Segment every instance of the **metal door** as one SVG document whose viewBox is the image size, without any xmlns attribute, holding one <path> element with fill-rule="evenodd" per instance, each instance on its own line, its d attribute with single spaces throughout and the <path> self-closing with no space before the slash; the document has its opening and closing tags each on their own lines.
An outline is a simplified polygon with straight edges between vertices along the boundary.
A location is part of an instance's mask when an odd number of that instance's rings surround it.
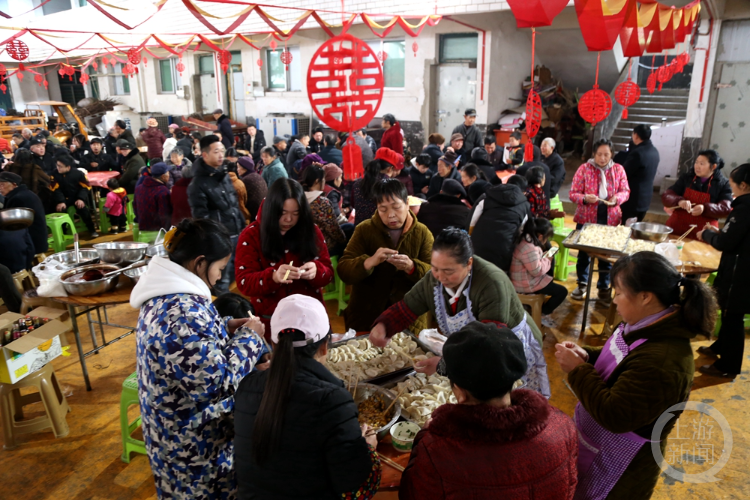
<svg viewBox="0 0 750 500">
<path fill-rule="evenodd" d="M 209 114 L 219 107 L 217 97 L 216 80 L 214 74 L 200 74 L 200 83 L 202 99 L 202 108 L 201 112 L 204 114 Z"/>
<path fill-rule="evenodd" d="M 445 64 L 438 67 L 437 107 L 435 120 L 437 124 L 437 132 L 445 137 L 448 144 L 453 129 L 464 121 L 464 113 L 467 108 L 475 108 L 476 94 L 476 78 L 477 72 L 476 68 L 470 68 L 468 64 Z"/>
<path fill-rule="evenodd" d="M 716 149 L 725 160 L 730 169 L 743 163 L 750 162 L 750 151 L 747 146 L 750 142 L 750 127 L 748 123 L 748 112 L 750 108 L 750 63 L 724 63 L 721 72 L 721 79 L 717 86 L 716 100 L 713 123 L 709 144 L 711 149 Z"/>
</svg>

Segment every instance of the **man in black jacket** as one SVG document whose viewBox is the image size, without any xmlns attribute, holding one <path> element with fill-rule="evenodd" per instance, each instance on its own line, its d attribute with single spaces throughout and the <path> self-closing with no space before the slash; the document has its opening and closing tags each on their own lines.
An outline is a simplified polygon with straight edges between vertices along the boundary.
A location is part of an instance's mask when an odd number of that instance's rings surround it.
<svg viewBox="0 0 750 500">
<path fill-rule="evenodd" d="M 335 137 L 330 135 L 325 135 L 323 141 L 324 139 L 324 146 L 321 150 L 319 154 L 326 164 L 328 163 L 332 163 L 340 167 L 343 161 L 342 151 L 335 147 L 336 141 Z"/>
<path fill-rule="evenodd" d="M 313 132 L 309 142 L 308 147 L 309 153 L 319 154 L 324 145 L 323 136 L 323 128 L 317 127 Z"/>
<path fill-rule="evenodd" d="M 553 198 L 557 195 L 564 181 L 566 174 L 564 161 L 559 154 L 555 150 L 556 144 L 553 138 L 545 138 L 542 142 L 541 147 L 542 161 L 549 169 L 551 175 L 549 180 L 550 188 L 549 195 Z"/>
<path fill-rule="evenodd" d="M 649 125 L 640 124 L 635 127 L 632 134 L 632 140 L 635 145 L 629 153 L 623 167 L 626 173 L 630 191 L 630 198 L 621 205 L 623 222 L 634 217 L 641 222 L 648 210 L 653 194 L 654 181 L 660 159 L 658 151 L 650 140 L 651 134 L 651 129 Z"/>
<path fill-rule="evenodd" d="M 123 173 L 118 182 L 121 187 L 125 188 L 129 195 L 134 195 L 136 185 L 141 169 L 146 166 L 145 162 L 141 156 L 139 150 L 133 146 L 127 140 L 118 140 L 116 144 L 116 148 L 119 154 L 123 157 L 124 161 L 122 168 Z"/>
<path fill-rule="evenodd" d="M 465 152 L 470 153 L 475 148 L 484 146 L 483 141 L 482 134 L 475 124 L 476 120 L 476 109 L 466 109 L 464 119 L 464 123 L 454 128 L 452 134 L 458 133 L 462 135 L 464 141 L 463 148 Z"/>
<path fill-rule="evenodd" d="M 467 220 L 470 212 L 469 207 L 461 200 L 466 198 L 467 194 L 460 182 L 453 179 L 447 179 L 443 181 L 440 193 L 429 198 L 428 203 L 420 205 L 419 216 L 418 214 L 419 222 L 425 224 L 435 238 L 444 229 L 451 226 L 461 229 L 466 229 Z"/>
<path fill-rule="evenodd" d="M 223 145 L 217 136 L 211 134 L 201 139 L 200 144 L 202 155 L 194 161 L 192 168 L 193 179 L 187 190 L 188 198 L 193 218 L 210 218 L 223 224 L 231 236 L 233 250 L 232 255 L 223 273 L 222 277 L 214 287 L 217 294 L 228 292 L 230 284 L 235 280 L 234 259 L 237 242 L 240 232 L 245 228 L 245 220 L 240 210 L 237 194 L 223 164 L 225 151 Z"/>
<path fill-rule="evenodd" d="M 122 120 L 116 120 L 114 127 L 114 131 L 118 140 L 124 140 L 129 142 L 134 149 L 136 145 L 136 141 L 131 130 L 127 128 L 127 124 Z"/>
<path fill-rule="evenodd" d="M 47 175 L 51 176 L 56 170 L 56 165 L 55 156 L 47 150 L 45 146 L 39 138 L 33 137 L 29 142 L 29 148 L 32 154 L 32 161 L 39 166 Z"/>
<path fill-rule="evenodd" d="M 259 131 L 254 124 L 250 124 L 247 128 L 247 136 L 245 140 L 245 148 L 252 157 L 255 164 L 259 163 L 261 149 L 266 146 L 266 143 L 263 131 Z"/>
<path fill-rule="evenodd" d="M 216 121 L 218 131 L 221 135 L 221 141 L 227 150 L 228 149 L 234 146 L 234 136 L 231 123 L 228 117 L 224 113 L 222 109 L 219 108 L 213 111 L 213 116 Z"/>
<path fill-rule="evenodd" d="M 69 207 L 75 207 L 76 211 L 86 226 L 93 239 L 99 236 L 95 229 L 87 203 L 91 187 L 88 180 L 83 172 L 77 168 L 71 168 L 74 164 L 73 158 L 67 155 L 58 155 L 57 160 L 57 172 L 52 175 L 52 181 L 50 187 L 53 193 L 53 202 L 58 213 L 65 213 Z"/>
<path fill-rule="evenodd" d="M 0 173 L 0 195 L 5 197 L 3 209 L 18 208 L 28 208 L 34 211 L 34 219 L 32 225 L 28 228 L 34 247 L 35 254 L 45 253 L 48 249 L 47 230 L 44 207 L 38 196 L 27 188 L 22 182 L 21 176 L 10 172 L 5 171 Z"/>
<path fill-rule="evenodd" d="M 115 161 L 107 154 L 103 152 L 103 142 L 101 138 L 95 137 L 91 139 L 90 144 L 91 153 L 85 156 L 87 163 L 86 165 L 81 165 L 82 168 L 85 168 L 90 171 L 110 171 L 116 169 Z"/>
</svg>

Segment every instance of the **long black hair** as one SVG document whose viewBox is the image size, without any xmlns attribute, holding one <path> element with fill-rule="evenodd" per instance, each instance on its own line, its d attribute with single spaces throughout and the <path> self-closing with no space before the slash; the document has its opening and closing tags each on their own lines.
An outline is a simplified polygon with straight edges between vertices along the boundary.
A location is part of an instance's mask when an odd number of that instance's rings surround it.
<svg viewBox="0 0 750 500">
<path fill-rule="evenodd" d="M 317 165 L 310 165 L 302 172 L 302 176 L 300 182 L 305 191 L 310 191 L 315 184 L 319 181 L 323 181 L 325 177 L 325 172 L 323 168 Z"/>
<path fill-rule="evenodd" d="M 255 314 L 255 310 L 250 302 L 242 296 L 231 292 L 226 292 L 216 298 L 213 302 L 213 304 L 220 316 L 225 317 L 229 316 L 235 319 L 248 318 L 250 314 Z"/>
<path fill-rule="evenodd" d="M 298 365 L 298 358 L 313 358 L 322 344 L 328 341 L 329 335 L 315 343 L 295 348 L 292 342 L 305 340 L 304 332 L 297 330 L 280 332 L 270 368 L 269 368 L 265 387 L 259 408 L 255 420 L 252 432 L 252 454 L 257 464 L 265 463 L 273 454 L 280 440 L 287 408 Z"/>
<path fill-rule="evenodd" d="M 231 255 L 233 248 L 229 233 L 225 227 L 220 223 L 211 219 L 192 219 L 186 218 L 179 223 L 167 249 L 170 260 L 184 267 L 190 262 L 199 257 L 203 256 L 207 264 L 204 276 L 198 276 L 208 282 L 207 273 L 212 264 Z"/>
<path fill-rule="evenodd" d="M 483 180 L 488 181 L 487 177 L 481 169 L 476 165 L 472 163 L 467 163 L 461 170 L 470 178 L 482 179 Z"/>
<path fill-rule="evenodd" d="M 708 286 L 698 280 L 682 276 L 665 257 L 653 252 L 644 251 L 622 257 L 612 266 L 611 275 L 615 287 L 621 286 L 633 293 L 651 292 L 663 306 L 679 305 L 682 325 L 694 334 L 709 335 L 714 329 L 717 313 L 717 307 L 714 295 Z"/>
<path fill-rule="evenodd" d="M 376 159 L 369 162 L 365 168 L 364 176 L 362 180 L 361 188 L 362 195 L 367 199 L 371 199 L 373 196 L 373 188 L 380 179 L 380 174 L 385 170 L 394 166 L 384 160 Z"/>
<path fill-rule="evenodd" d="M 299 264 L 313 260 L 320 253 L 316 242 L 313 217 L 302 186 L 297 181 L 286 178 L 280 178 L 275 181 L 269 189 L 262 208 L 261 227 L 261 247 L 264 257 L 273 262 L 282 260 L 286 249 L 299 256 L 303 260 Z M 293 199 L 297 201 L 299 208 L 299 218 L 295 226 L 282 236 L 279 221 L 283 213 L 283 207 L 286 199 Z"/>
</svg>

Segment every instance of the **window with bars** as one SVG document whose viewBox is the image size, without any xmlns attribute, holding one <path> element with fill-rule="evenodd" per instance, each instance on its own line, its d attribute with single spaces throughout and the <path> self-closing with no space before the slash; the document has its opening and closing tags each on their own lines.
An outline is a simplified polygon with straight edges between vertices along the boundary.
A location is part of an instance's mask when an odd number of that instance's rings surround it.
<svg viewBox="0 0 750 500">
<path fill-rule="evenodd" d="M 382 69 L 384 77 L 384 84 L 385 88 L 393 88 L 400 89 L 405 87 L 405 40 L 400 40 L 382 40 L 368 41 L 367 43 L 372 50 L 381 60 Z M 373 71 L 365 71 L 366 74 Z"/>
<path fill-rule="evenodd" d="M 284 49 L 280 48 L 274 50 L 266 49 L 265 54 L 265 61 L 264 68 L 266 72 L 266 89 L 270 91 L 302 91 L 302 69 L 300 51 L 299 46 L 287 47 L 292 56 L 292 60 L 287 71 L 285 64 L 281 60 L 280 56 Z"/>
</svg>

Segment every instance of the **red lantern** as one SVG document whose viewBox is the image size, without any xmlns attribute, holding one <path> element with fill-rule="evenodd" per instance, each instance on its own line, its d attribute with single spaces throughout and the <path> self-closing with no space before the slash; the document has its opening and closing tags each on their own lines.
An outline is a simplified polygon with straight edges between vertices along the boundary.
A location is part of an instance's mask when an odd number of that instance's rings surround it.
<svg viewBox="0 0 750 500">
<path fill-rule="evenodd" d="M 414 42 L 412 45 L 412 49 L 415 57 L 417 56 L 417 52 L 419 47 L 417 42 Z"/>
<path fill-rule="evenodd" d="M 65 67 L 61 65 L 58 71 L 58 73 L 61 77 L 66 75 Z"/>
<path fill-rule="evenodd" d="M 9 56 L 17 61 L 21 61 L 26 59 L 29 55 L 29 50 L 27 45 L 22 41 L 17 39 L 11 41 L 6 44 L 6 50 Z"/>
<path fill-rule="evenodd" d="M 98 64 L 95 59 L 91 64 L 95 71 L 99 70 L 98 69 Z"/>
<path fill-rule="evenodd" d="M 16 74 L 17 77 L 19 81 L 22 81 L 24 77 L 23 73 L 20 71 L 19 70 Z"/>
<path fill-rule="evenodd" d="M 269 45 L 270 45 L 270 48 L 275 51 L 277 48 L 277 43 L 275 39 L 272 39 Z"/>
<path fill-rule="evenodd" d="M 72 66 L 69 65 L 65 67 L 65 74 L 69 76 L 70 76 L 74 75 L 76 71 L 75 70 Z"/>
<path fill-rule="evenodd" d="M 48 89 L 49 84 L 47 80 L 45 79 L 43 83 L 43 84 L 46 90 L 47 89 Z"/>
<path fill-rule="evenodd" d="M 260 68 L 262 68 L 263 64 L 263 60 L 260 58 L 259 57 L 256 61 L 257 66 Z"/>
<path fill-rule="evenodd" d="M 106 56 L 102 58 L 102 64 L 103 62 L 104 66 L 107 66 L 109 64 L 109 60 Z"/>
<path fill-rule="evenodd" d="M 610 96 L 595 85 L 593 89 L 585 93 L 581 98 L 578 104 L 578 110 L 581 117 L 586 121 L 590 123 L 594 126 L 605 119 L 609 114 L 611 110 L 612 104 Z"/>
<path fill-rule="evenodd" d="M 133 65 L 137 65 L 141 62 L 141 58 L 142 59 L 140 50 L 136 48 L 131 48 L 127 53 L 127 57 L 129 62 Z"/>
<path fill-rule="evenodd" d="M 110 64 L 114 69 L 118 61 L 114 57 L 110 59 Z"/>
<path fill-rule="evenodd" d="M 88 81 L 89 80 L 89 76 L 87 73 L 83 73 L 83 71 L 79 79 L 80 83 L 85 85 Z"/>
<path fill-rule="evenodd" d="M 5 64 L 0 63 L 0 81 L 6 78 L 7 76 L 7 68 L 3 65 Z"/>
<path fill-rule="evenodd" d="M 39 84 L 41 87 L 41 82 L 42 82 L 44 78 L 43 77 L 41 74 L 35 74 L 34 78 L 35 82 Z"/>
<path fill-rule="evenodd" d="M 647 89 L 651 95 L 652 94 L 653 94 L 656 89 L 656 83 L 657 77 L 656 72 L 652 72 L 649 76 L 647 80 Z"/>
<path fill-rule="evenodd" d="M 629 78 L 616 87 L 615 92 L 615 100 L 624 107 L 621 119 L 626 120 L 628 116 L 628 107 L 634 105 L 639 100 L 641 93 L 640 87 Z"/>
<path fill-rule="evenodd" d="M 181 58 L 175 67 L 180 74 L 181 77 L 182 75 L 182 74 L 185 70 L 185 66 Z"/>
<path fill-rule="evenodd" d="M 3 83 L 4 84 L 0 84 L 0 90 L 1 90 L 3 94 L 5 94 L 7 90 L 7 86 Z"/>
<path fill-rule="evenodd" d="M 525 121 L 527 134 L 529 138 L 525 147 L 525 161 L 533 161 L 533 139 L 537 134 L 540 128 L 542 115 L 541 101 L 539 95 L 532 89 L 531 89 L 526 101 L 526 119 Z"/>
<path fill-rule="evenodd" d="M 347 33 L 330 39 L 321 45 L 313 56 L 308 67 L 307 80 L 307 92 L 312 107 L 318 117 L 327 125 L 335 130 L 348 132 L 365 127 L 375 116 L 383 99 L 384 80 L 381 66 L 377 60 L 376 55 L 365 42 Z"/>
<path fill-rule="evenodd" d="M 379 51 L 377 55 L 379 60 L 384 63 L 387 59 L 388 58 L 388 54 L 386 52 L 380 51 Z"/>
<path fill-rule="evenodd" d="M 568 0 L 506 0 L 516 20 L 517 26 L 519 28 L 550 26 L 553 20 L 568 4 Z"/>
<path fill-rule="evenodd" d="M 289 50 L 285 50 L 281 52 L 280 57 L 281 61 L 285 64 L 287 72 L 289 69 L 289 64 L 293 61 L 293 57 L 290 51 Z"/>
<path fill-rule="evenodd" d="M 671 74 L 667 65 L 663 65 L 658 69 L 656 73 L 658 82 L 659 82 L 658 91 L 662 90 L 663 83 L 668 82 L 671 78 Z"/>
<path fill-rule="evenodd" d="M 147 65 L 148 60 L 146 56 L 142 57 L 142 61 L 144 65 L 144 66 L 148 66 Z"/>
</svg>

